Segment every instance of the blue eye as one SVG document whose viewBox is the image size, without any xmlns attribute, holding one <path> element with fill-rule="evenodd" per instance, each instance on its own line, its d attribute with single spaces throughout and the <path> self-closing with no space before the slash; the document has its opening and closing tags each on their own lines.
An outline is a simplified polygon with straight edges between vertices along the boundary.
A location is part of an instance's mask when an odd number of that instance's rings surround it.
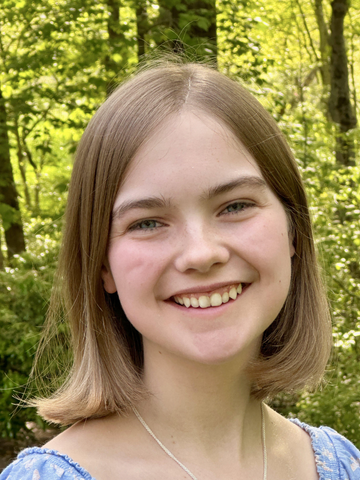
<svg viewBox="0 0 360 480">
<path fill-rule="evenodd" d="M 138 230 L 145 230 L 150 231 L 148 230 L 153 230 L 161 226 L 161 224 L 155 220 L 149 219 L 145 220 L 143 220 L 136 223 L 131 226 L 130 226 L 129 230 L 131 231 Z"/>
<path fill-rule="evenodd" d="M 224 213 L 238 213 L 254 205 L 252 203 L 242 202 L 234 202 L 226 207 L 223 212 Z"/>
</svg>

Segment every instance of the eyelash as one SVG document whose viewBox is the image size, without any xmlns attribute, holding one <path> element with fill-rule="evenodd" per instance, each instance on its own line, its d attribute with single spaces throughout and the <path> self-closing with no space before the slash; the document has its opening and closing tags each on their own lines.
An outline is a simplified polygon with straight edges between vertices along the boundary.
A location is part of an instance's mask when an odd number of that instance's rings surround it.
<svg viewBox="0 0 360 480">
<path fill-rule="evenodd" d="M 142 220 L 135 223 L 129 227 L 129 231 L 141 230 L 146 231 L 152 231 L 163 226 L 161 223 L 153 219 L 144 219 L 146 220 Z M 156 226 L 143 228 L 141 226 L 142 224 L 146 224 L 147 223 L 152 223 L 157 224 Z"/>
<path fill-rule="evenodd" d="M 156 220 L 152 219 L 144 219 L 146 220 L 141 220 L 135 223 L 129 227 L 129 231 L 144 231 L 150 232 L 155 230 L 164 226 L 164 225 Z M 230 204 L 221 211 L 219 215 L 232 215 L 240 213 L 247 209 L 255 206 L 255 204 L 251 202 L 238 201 Z M 240 206 L 242 208 L 231 211 L 226 212 L 226 210 L 235 206 Z M 152 223 L 154 226 L 149 227 L 149 223 Z M 148 224 L 145 228 L 141 226 L 145 224 Z"/>
<path fill-rule="evenodd" d="M 221 215 L 231 215 L 240 213 L 247 209 L 255 206 L 256 205 L 252 202 L 246 201 L 237 201 L 230 204 L 225 207 L 220 214 Z M 242 208 L 231 211 L 226 212 L 226 210 L 230 208 L 236 206 L 242 206 L 240 207 Z"/>
</svg>

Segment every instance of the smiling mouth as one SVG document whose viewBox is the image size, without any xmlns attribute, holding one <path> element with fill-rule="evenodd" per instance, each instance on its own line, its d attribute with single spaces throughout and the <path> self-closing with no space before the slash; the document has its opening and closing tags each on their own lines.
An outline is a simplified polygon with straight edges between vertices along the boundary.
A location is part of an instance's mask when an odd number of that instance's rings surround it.
<svg viewBox="0 0 360 480">
<path fill-rule="evenodd" d="M 240 283 L 225 287 L 220 289 L 222 291 L 215 291 L 208 294 L 195 294 L 177 295 L 171 298 L 175 301 L 174 302 L 187 308 L 191 307 L 196 308 L 203 308 L 217 307 L 223 304 L 227 303 L 231 300 L 235 300 L 249 284 Z"/>
</svg>

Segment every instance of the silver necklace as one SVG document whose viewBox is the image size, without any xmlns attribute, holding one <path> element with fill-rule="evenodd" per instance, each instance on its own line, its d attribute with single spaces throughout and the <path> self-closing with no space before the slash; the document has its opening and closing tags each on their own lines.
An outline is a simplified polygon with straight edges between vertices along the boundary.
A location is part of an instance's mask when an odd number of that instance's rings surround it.
<svg viewBox="0 0 360 480">
<path fill-rule="evenodd" d="M 133 409 L 134 413 L 138 419 L 145 429 L 158 444 L 166 454 L 180 466 L 188 475 L 188 476 L 194 480 L 198 480 L 192 472 L 170 452 L 166 446 L 158 439 L 154 433 L 147 424 L 135 407 Z M 261 432 L 263 451 L 263 480 L 267 480 L 267 456 L 266 441 L 265 422 L 264 405 L 265 404 L 261 403 Z"/>
</svg>

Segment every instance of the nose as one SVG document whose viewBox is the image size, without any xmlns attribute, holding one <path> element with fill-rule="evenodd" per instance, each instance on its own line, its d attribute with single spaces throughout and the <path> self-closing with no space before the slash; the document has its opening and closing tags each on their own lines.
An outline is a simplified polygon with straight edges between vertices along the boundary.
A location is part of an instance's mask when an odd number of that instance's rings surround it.
<svg viewBox="0 0 360 480">
<path fill-rule="evenodd" d="M 175 260 L 175 268 L 182 273 L 193 270 L 201 273 L 205 273 L 211 270 L 215 265 L 219 266 L 228 262 L 230 253 L 223 240 L 218 234 L 208 227 L 196 225 L 198 226 L 185 228 L 179 243 L 180 244 L 179 253 Z"/>
</svg>

